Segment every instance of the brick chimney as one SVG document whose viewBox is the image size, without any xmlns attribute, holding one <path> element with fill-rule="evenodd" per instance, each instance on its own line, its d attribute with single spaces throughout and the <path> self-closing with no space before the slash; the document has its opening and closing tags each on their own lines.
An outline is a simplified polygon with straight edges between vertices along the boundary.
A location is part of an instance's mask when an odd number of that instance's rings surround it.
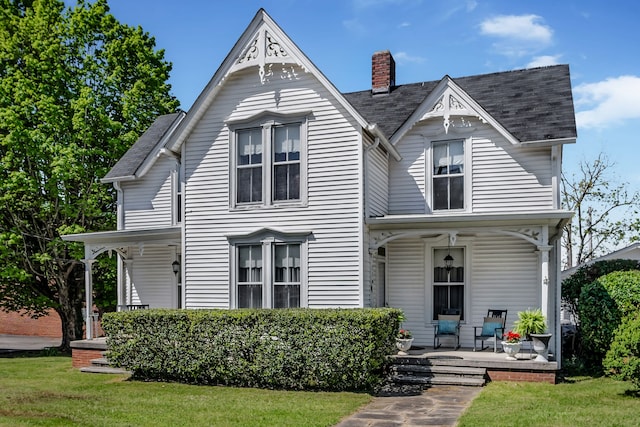
<svg viewBox="0 0 640 427">
<path fill-rule="evenodd" d="M 389 93 L 395 84 L 395 62 L 389 50 L 376 52 L 372 55 L 372 94 Z"/>
</svg>

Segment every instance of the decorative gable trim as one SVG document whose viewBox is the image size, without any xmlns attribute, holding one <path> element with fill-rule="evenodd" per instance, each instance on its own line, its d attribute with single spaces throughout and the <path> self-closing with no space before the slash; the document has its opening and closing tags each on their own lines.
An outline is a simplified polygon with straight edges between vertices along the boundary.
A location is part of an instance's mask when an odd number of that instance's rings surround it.
<svg viewBox="0 0 640 427">
<path fill-rule="evenodd" d="M 434 118 L 442 118 L 444 134 L 465 132 L 473 129 L 473 121 L 476 120 L 492 126 L 510 142 L 515 145 L 521 142 L 515 137 L 484 109 L 449 76 L 445 76 L 408 119 L 398 130 L 391 139 L 391 143 L 395 145 L 408 132 L 417 124 L 422 121 Z"/>
<path fill-rule="evenodd" d="M 235 72 L 249 67 L 258 66 L 258 73 L 262 84 L 267 83 L 278 72 L 277 68 L 280 67 L 279 74 L 280 79 L 287 79 L 292 80 L 297 79 L 297 73 L 295 69 L 292 65 L 297 65 L 304 68 L 305 72 L 309 71 L 303 64 L 290 54 L 290 50 L 285 41 L 280 40 L 276 35 L 272 34 L 266 25 L 263 25 L 252 38 L 252 41 L 247 44 L 241 52 L 235 62 L 229 69 L 225 76 Z"/>
<path fill-rule="evenodd" d="M 190 109 L 186 117 L 175 134 L 175 138 L 167 148 L 178 153 L 183 143 L 214 100 L 227 76 L 236 71 L 256 65 L 263 84 L 267 84 L 270 78 L 276 76 L 276 65 L 283 67 L 279 70 L 279 77 L 293 80 L 297 77 L 293 65 L 299 65 L 305 72 L 312 73 L 345 110 L 362 128 L 372 132 L 381 139 L 388 149 L 396 159 L 401 158 L 394 147 L 388 141 L 375 124 L 370 123 L 348 102 L 344 96 L 305 55 L 267 13 L 261 8 Z"/>
</svg>

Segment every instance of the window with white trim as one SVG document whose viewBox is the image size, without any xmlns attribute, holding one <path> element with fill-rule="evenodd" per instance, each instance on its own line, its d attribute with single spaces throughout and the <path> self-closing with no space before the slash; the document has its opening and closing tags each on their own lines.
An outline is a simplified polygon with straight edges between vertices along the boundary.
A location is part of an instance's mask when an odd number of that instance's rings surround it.
<svg viewBox="0 0 640 427">
<path fill-rule="evenodd" d="M 453 248 L 438 248 L 433 250 L 433 319 L 437 320 L 439 314 L 460 314 L 462 319 L 464 319 L 464 303 L 465 299 L 464 248 Z M 445 258 L 449 255 L 453 259 L 450 266 L 446 265 Z"/>
<path fill-rule="evenodd" d="M 464 171 L 464 141 L 460 140 L 454 141 L 441 141 L 432 143 L 432 150 L 433 168 L 432 172 L 433 196 L 432 195 L 433 210 L 447 210 L 464 209 Z"/>
<path fill-rule="evenodd" d="M 234 285 L 236 298 L 235 307 L 240 308 L 297 308 L 303 306 L 302 295 L 303 272 L 302 267 L 303 250 L 304 244 L 298 241 L 289 242 L 268 238 L 255 243 L 241 243 L 235 245 L 235 281 Z"/>
<path fill-rule="evenodd" d="M 305 128 L 300 121 L 290 123 L 268 120 L 258 126 L 235 129 L 234 164 L 235 169 L 233 186 L 235 194 L 232 194 L 235 206 L 270 205 L 301 202 L 305 191 L 302 180 L 303 168 L 303 132 Z"/>
</svg>

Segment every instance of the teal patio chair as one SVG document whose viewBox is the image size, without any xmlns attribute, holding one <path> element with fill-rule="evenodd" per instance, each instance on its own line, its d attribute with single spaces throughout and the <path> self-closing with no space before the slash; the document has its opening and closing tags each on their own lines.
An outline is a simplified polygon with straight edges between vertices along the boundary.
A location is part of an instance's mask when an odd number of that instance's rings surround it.
<svg viewBox="0 0 640 427">
<path fill-rule="evenodd" d="M 501 341 L 504 334 L 506 322 L 507 310 L 497 309 L 489 309 L 486 317 L 484 317 L 482 326 L 474 326 L 474 351 L 477 351 L 477 341 L 481 341 L 480 352 L 489 346 L 484 347 L 484 342 L 492 340 L 494 347 L 494 352 L 498 352 L 498 342 Z"/>
</svg>

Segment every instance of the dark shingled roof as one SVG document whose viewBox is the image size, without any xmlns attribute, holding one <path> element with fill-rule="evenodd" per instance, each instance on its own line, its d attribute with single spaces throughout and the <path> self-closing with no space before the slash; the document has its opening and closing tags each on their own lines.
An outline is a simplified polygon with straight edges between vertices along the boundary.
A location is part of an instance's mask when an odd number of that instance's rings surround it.
<svg viewBox="0 0 640 427">
<path fill-rule="evenodd" d="M 568 64 L 553 66 L 457 78 L 451 79 L 464 90 L 510 133 L 521 142 L 569 138 L 576 138 L 576 127 Z M 387 138 L 391 138 L 395 133 L 437 85 L 439 81 L 396 86 L 388 95 L 372 95 L 370 90 L 345 94 L 346 99 L 360 112 L 367 121 L 377 124 Z"/>
<path fill-rule="evenodd" d="M 479 104 L 510 133 L 521 142 L 559 139 L 576 137 L 576 128 L 568 64 L 553 66 L 457 78 L 451 79 Z M 373 96 L 369 90 L 344 94 L 345 98 L 356 108 L 369 123 L 377 125 L 386 137 L 390 139 L 437 85 L 440 81 L 432 81 L 397 86 L 388 94 Z M 145 160 L 175 122 L 183 117 L 184 111 L 158 117 L 150 127 L 122 157 L 103 179 L 103 181 L 114 181 L 122 178 L 134 176 Z"/>
<path fill-rule="evenodd" d="M 176 121 L 184 115 L 183 111 L 159 116 L 145 132 L 112 168 L 102 180 L 105 181 L 114 181 L 120 178 L 129 177 L 135 175 L 137 171 L 154 148 Z"/>
</svg>

